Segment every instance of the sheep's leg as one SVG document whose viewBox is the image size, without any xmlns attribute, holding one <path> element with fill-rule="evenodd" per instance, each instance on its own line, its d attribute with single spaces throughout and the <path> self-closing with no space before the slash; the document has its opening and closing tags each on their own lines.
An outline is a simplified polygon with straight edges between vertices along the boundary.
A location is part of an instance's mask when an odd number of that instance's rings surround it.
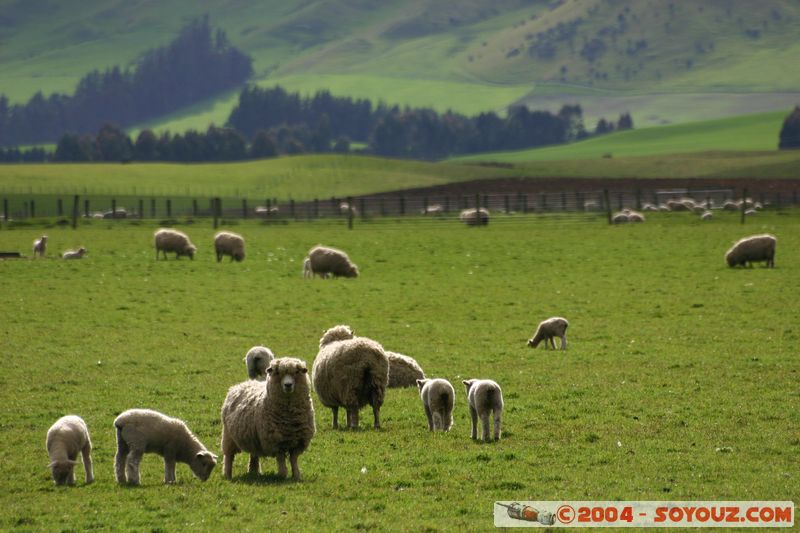
<svg viewBox="0 0 800 533">
<path fill-rule="evenodd" d="M 301 476 L 298 464 L 298 458 L 301 452 L 296 451 L 292 451 L 289 455 L 292 472 L 292 477 L 294 481 L 301 481 Z"/>
<path fill-rule="evenodd" d="M 250 454 L 249 464 L 248 469 L 249 474 L 253 474 L 256 475 L 260 474 L 260 467 L 259 456 L 254 454 Z"/>
<path fill-rule="evenodd" d="M 139 467 L 143 454 L 143 450 L 132 449 L 129 454 L 126 469 L 127 482 L 132 485 L 140 485 Z"/>
<path fill-rule="evenodd" d="M 373 405 L 374 427 L 374 429 L 380 429 L 380 405 Z"/>
<path fill-rule="evenodd" d="M 434 431 L 434 427 L 432 413 L 429 405 L 425 404 L 424 403 L 424 408 L 428 421 L 429 429 L 430 431 Z"/>
<path fill-rule="evenodd" d="M 333 429 L 338 429 L 339 425 L 338 422 L 338 407 L 332 407 L 333 425 Z"/>
<path fill-rule="evenodd" d="M 84 466 L 85 474 L 85 482 L 88 484 L 92 483 L 94 480 L 92 459 L 91 458 L 91 445 L 87 444 L 81 452 Z"/>
<path fill-rule="evenodd" d="M 490 426 L 489 415 L 488 411 L 485 411 L 480 414 L 480 418 L 482 426 L 482 438 L 483 442 L 488 442 L 490 434 Z"/>
<path fill-rule="evenodd" d="M 225 479 L 232 479 L 232 468 L 234 460 L 235 454 L 234 450 L 223 450 L 223 475 Z"/>
<path fill-rule="evenodd" d="M 554 337 L 551 336 L 549 339 L 550 345 L 553 350 L 557 349 L 556 348 Z"/>
<path fill-rule="evenodd" d="M 357 429 L 359 425 L 359 411 L 357 407 L 353 408 L 347 408 L 347 416 L 348 420 L 347 422 L 348 428 Z"/>
<path fill-rule="evenodd" d="M 276 458 L 278 470 L 278 476 L 282 478 L 287 478 L 286 456 L 285 452 L 280 452 L 276 454 Z"/>
<path fill-rule="evenodd" d="M 170 458 L 164 457 L 165 472 L 164 481 L 167 484 L 176 483 L 176 476 L 175 472 L 176 466 L 176 462 L 174 458 Z"/>
<path fill-rule="evenodd" d="M 499 442 L 501 435 L 501 425 L 502 409 L 494 409 L 494 440 Z"/>
<path fill-rule="evenodd" d="M 117 482 L 121 484 L 127 483 L 126 470 L 126 465 L 129 452 L 129 448 L 126 443 L 118 438 L 118 449 L 115 458 L 115 474 Z"/>
<path fill-rule="evenodd" d="M 567 349 L 567 345 L 566 336 L 565 334 L 561 336 L 561 348 L 562 350 L 566 350 Z"/>
<path fill-rule="evenodd" d="M 471 437 L 473 440 L 477 439 L 477 412 L 475 408 L 470 404 L 471 426 Z"/>
<path fill-rule="evenodd" d="M 69 457 L 69 460 L 74 462 L 72 463 L 69 473 L 67 477 L 67 482 L 66 480 L 67 485 L 75 485 L 75 465 L 74 461 L 76 461 L 77 457 L 77 453 L 73 456 Z"/>
</svg>

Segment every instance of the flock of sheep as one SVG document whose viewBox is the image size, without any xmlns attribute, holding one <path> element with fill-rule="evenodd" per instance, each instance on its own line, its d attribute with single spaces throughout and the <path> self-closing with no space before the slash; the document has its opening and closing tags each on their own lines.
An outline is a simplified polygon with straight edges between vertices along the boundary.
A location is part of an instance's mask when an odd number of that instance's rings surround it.
<svg viewBox="0 0 800 533">
<path fill-rule="evenodd" d="M 708 199 L 700 202 L 688 197 L 684 198 L 672 199 L 660 204 L 646 203 L 642 205 L 642 211 L 659 212 L 691 212 L 697 214 L 703 220 L 709 220 L 713 219 L 712 209 L 718 209 L 741 212 L 744 208 L 744 214 L 749 216 L 755 214 L 763 208 L 762 204 L 749 198 L 737 201 L 727 200 L 721 206 L 715 205 L 714 200 Z M 612 215 L 612 222 L 616 224 L 631 222 L 645 222 L 645 217 L 643 213 L 625 207 Z"/>
</svg>

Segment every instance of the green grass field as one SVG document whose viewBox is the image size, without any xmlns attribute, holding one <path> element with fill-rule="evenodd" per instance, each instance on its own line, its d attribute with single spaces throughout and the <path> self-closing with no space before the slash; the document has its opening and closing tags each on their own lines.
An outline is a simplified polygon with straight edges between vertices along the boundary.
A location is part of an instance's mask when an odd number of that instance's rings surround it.
<svg viewBox="0 0 800 533">
<path fill-rule="evenodd" d="M 207 221 L 183 227 L 200 249 L 194 261 L 155 261 L 151 243 L 154 226 L 104 222 L 85 223 L 77 230 L 35 227 L 0 231 L 0 250 L 30 251 L 31 242 L 45 231 L 49 236 L 49 259 L 0 262 L 3 310 L 0 447 L 6 454 L 0 502 L 0 529 L 21 531 L 107 529 L 170 530 L 323 529 L 489 530 L 494 500 L 798 500 L 797 455 L 800 444 L 797 379 L 800 371 L 797 283 L 800 260 L 800 219 L 797 212 L 763 213 L 743 226 L 724 212 L 709 224 L 684 214 L 656 214 L 640 225 L 613 228 L 594 217 L 560 223 L 532 216 L 482 228 L 465 228 L 454 222 L 359 224 L 349 233 L 341 224 L 238 225 L 231 228 L 247 237 L 248 255 L 244 263 L 215 263 L 211 247 L 213 231 Z M 331 430 L 331 413 L 316 402 L 317 435 L 301 459 L 302 483 L 276 481 L 274 460 L 262 460 L 263 477 L 246 477 L 246 459 L 238 456 L 232 483 L 221 478 L 221 466 L 202 484 L 179 464 L 177 485 L 163 487 L 161 458 L 144 456 L 141 488 L 118 488 L 113 479 L 114 431 L 111 423 L 119 411 L 147 406 L 184 419 L 211 451 L 219 452 L 220 408 L 228 387 L 245 377 L 243 354 L 256 343 L 312 363 L 322 331 L 340 322 L 418 360 L 429 376 L 448 378 L 456 387 L 455 426 L 448 434 L 429 434 L 416 390 L 390 390 L 382 411 L 383 430 L 370 430 L 363 410 L 361 431 Z M 47 427 L 66 412 L 83 415 L 93 436 L 96 483 L 84 487 L 80 465 L 77 488 L 55 488 L 50 480 L 44 443 Z M 471 442 L 462 378 L 489 377 L 502 384 L 506 403 L 503 440 L 489 444 Z M 356 280 L 304 280 L 299 272 L 306 250 L 320 242 L 346 249 L 362 271 Z M 722 260 L 726 248 L 741 235 L 771 231 L 779 238 L 776 268 L 728 269 Z M 570 319 L 568 352 L 527 349 L 525 342 L 538 321 L 556 314 Z M 54 259 L 57 253 L 80 244 L 90 249 L 86 260 L 71 262 Z"/>
</svg>

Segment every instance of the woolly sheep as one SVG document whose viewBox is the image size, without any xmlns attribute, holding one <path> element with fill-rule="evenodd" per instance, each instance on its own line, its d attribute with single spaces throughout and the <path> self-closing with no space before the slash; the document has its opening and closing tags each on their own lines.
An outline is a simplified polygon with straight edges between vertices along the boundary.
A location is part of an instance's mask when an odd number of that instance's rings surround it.
<svg viewBox="0 0 800 533">
<path fill-rule="evenodd" d="M 444 207 L 440 204 L 432 204 L 424 207 L 421 211 L 422 214 L 434 214 L 436 215 L 444 213 Z"/>
<path fill-rule="evenodd" d="M 628 221 L 631 222 L 644 222 L 645 218 L 643 214 L 639 212 L 633 211 L 631 211 L 628 215 Z"/>
<path fill-rule="evenodd" d="M 279 212 L 279 208 L 277 206 L 273 206 L 268 208 L 265 206 L 258 206 L 253 210 L 257 216 L 267 217 L 265 216 L 274 215 Z"/>
<path fill-rule="evenodd" d="M 214 244 L 217 260 L 219 263 L 226 254 L 231 257 L 231 261 L 235 260 L 240 263 L 245 257 L 245 243 L 244 239 L 241 235 L 231 232 L 221 231 L 215 235 Z"/>
<path fill-rule="evenodd" d="M 293 480 L 299 481 L 301 476 L 297 461 L 300 454 L 306 450 L 316 431 L 313 404 L 310 394 L 306 363 L 296 358 L 286 357 L 272 360 L 267 370 L 268 377 L 265 383 L 251 380 L 230 387 L 221 411 L 223 428 L 221 444 L 223 456 L 223 474 L 226 479 L 231 479 L 234 456 L 240 452 L 250 453 L 249 474 L 259 474 L 259 457 L 276 457 L 279 477 L 285 478 L 287 474 L 285 459 L 289 454 Z"/>
<path fill-rule="evenodd" d="M 328 329 L 320 340 L 320 348 L 312 368 L 312 383 L 321 403 L 332 410 L 334 429 L 338 428 L 338 407 L 345 407 L 347 415 L 347 427 L 358 428 L 359 410 L 367 404 L 372 405 L 375 429 L 380 428 L 380 409 L 384 400 L 389 377 L 389 361 L 383 348 L 379 343 L 364 337 L 356 337 L 348 326 L 341 325 Z"/>
<path fill-rule="evenodd" d="M 564 318 L 560 317 L 552 317 L 540 322 L 532 338 L 528 340 L 528 346 L 535 349 L 543 339 L 546 350 L 548 347 L 548 341 L 554 350 L 555 346 L 554 338 L 558 336 L 561 340 L 561 349 L 566 351 L 566 331 L 569 325 L 568 321 Z"/>
<path fill-rule="evenodd" d="M 329 273 L 336 277 L 342 276 L 355 279 L 359 274 L 358 266 L 351 262 L 347 254 L 340 250 L 320 245 L 317 245 L 310 250 L 304 262 L 304 277 L 313 277 L 318 274 L 325 279 Z"/>
<path fill-rule="evenodd" d="M 629 222 L 629 216 L 627 213 L 623 212 L 617 212 L 619 213 L 615 213 L 612 217 L 612 222 L 616 224 L 625 223 Z"/>
<path fill-rule="evenodd" d="M 659 211 L 662 212 L 670 212 L 671 210 L 671 209 L 668 205 L 664 204 L 660 204 L 658 207 Z"/>
<path fill-rule="evenodd" d="M 701 219 L 704 220 L 710 220 L 713 218 L 713 214 L 711 211 L 707 210 L 705 210 L 700 216 Z"/>
<path fill-rule="evenodd" d="M 358 210 L 355 205 L 352 205 L 347 202 L 341 202 L 339 206 L 340 213 L 344 215 L 349 215 L 350 211 L 355 217 L 358 213 Z"/>
<path fill-rule="evenodd" d="M 81 453 L 85 472 L 85 481 L 88 485 L 94 481 L 93 467 L 91 456 L 92 445 L 86 423 L 81 417 L 74 415 L 68 415 L 59 419 L 49 428 L 46 438 L 46 447 L 50 460 L 49 468 L 51 469 L 52 477 L 56 485 L 75 485 L 74 467 L 77 463 L 77 454 Z"/>
<path fill-rule="evenodd" d="M 469 226 L 484 225 L 488 225 L 490 216 L 490 212 L 485 208 L 482 207 L 477 210 L 474 208 L 465 209 L 460 212 L 459 220 Z"/>
<path fill-rule="evenodd" d="M 161 228 L 154 233 L 155 246 L 156 250 L 156 259 L 158 260 L 159 256 L 159 252 L 163 252 L 165 260 L 167 257 L 167 252 L 175 252 L 177 260 L 183 255 L 187 255 L 192 259 L 197 250 L 196 246 L 192 244 L 188 236 L 180 231 Z"/>
<path fill-rule="evenodd" d="M 68 250 L 63 253 L 62 256 L 63 259 L 81 259 L 88 252 L 84 247 L 80 247 L 78 250 Z"/>
<path fill-rule="evenodd" d="M 656 205 L 648 203 L 647 203 L 642 206 L 642 210 L 645 211 L 658 211 L 659 209 L 660 208 Z"/>
<path fill-rule="evenodd" d="M 116 429 L 117 449 L 115 460 L 116 481 L 121 484 L 140 485 L 139 465 L 144 453 L 155 453 L 163 457 L 165 469 L 164 483 L 176 483 L 175 467 L 177 462 L 186 463 L 197 478 L 204 482 L 208 479 L 217 462 L 217 456 L 209 451 L 205 447 L 181 420 L 169 417 L 159 412 L 148 409 L 130 409 L 120 414 L 113 422 Z"/>
<path fill-rule="evenodd" d="M 758 212 L 756 209 L 752 208 L 748 209 L 744 212 L 744 215 L 748 216 L 757 214 Z"/>
<path fill-rule="evenodd" d="M 412 387 L 416 385 L 417 380 L 425 378 L 424 372 L 416 360 L 409 356 L 389 351 L 384 352 L 388 359 L 389 367 L 388 388 Z"/>
<path fill-rule="evenodd" d="M 726 262 L 729 267 L 733 267 L 739 265 L 747 266 L 748 262 L 752 267 L 752 262 L 757 261 L 766 261 L 766 267 L 774 267 L 774 259 L 777 240 L 775 236 L 768 234 L 761 234 L 743 238 L 738 241 L 726 252 L 725 257 Z"/>
<path fill-rule="evenodd" d="M 725 210 L 732 211 L 736 211 L 740 210 L 741 207 L 739 203 L 734 201 L 728 200 L 723 205 L 723 209 Z"/>
<path fill-rule="evenodd" d="M 33 246 L 33 255 L 35 258 L 38 254 L 39 257 L 44 257 L 46 252 L 46 248 L 47 240 L 48 239 L 47 235 L 42 235 L 39 239 L 34 241 Z"/>
<path fill-rule="evenodd" d="M 453 424 L 453 418 L 452 414 L 454 405 L 455 392 L 453 387 L 450 382 L 445 379 L 438 378 L 434 379 L 420 379 L 415 380 L 420 392 L 420 396 L 428 422 L 429 430 L 432 431 L 436 430 L 449 431 Z"/>
<path fill-rule="evenodd" d="M 269 348 L 262 346 L 253 346 L 247 353 L 244 359 L 247 369 L 249 378 L 252 379 L 262 381 L 266 380 L 267 369 L 274 358 L 274 354 Z"/>
<path fill-rule="evenodd" d="M 500 440 L 501 434 L 501 420 L 504 405 L 502 391 L 499 385 L 492 380 L 470 379 L 462 381 L 465 386 L 471 418 L 471 436 L 473 440 L 477 439 L 477 421 L 479 417 L 483 427 L 482 440 L 488 442 L 490 430 L 489 423 L 489 414 L 493 413 L 494 425 L 494 441 Z"/>
</svg>

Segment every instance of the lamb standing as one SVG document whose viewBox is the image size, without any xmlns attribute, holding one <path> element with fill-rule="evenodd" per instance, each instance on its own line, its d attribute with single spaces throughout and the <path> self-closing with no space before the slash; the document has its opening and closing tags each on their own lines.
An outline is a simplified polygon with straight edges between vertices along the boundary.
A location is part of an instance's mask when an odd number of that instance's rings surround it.
<svg viewBox="0 0 800 533">
<path fill-rule="evenodd" d="M 77 250 L 68 250 L 63 253 L 62 258 L 65 259 L 82 259 L 87 252 L 87 250 L 83 247 L 81 247 Z"/>
<path fill-rule="evenodd" d="M 298 359 L 286 357 L 273 360 L 267 369 L 268 377 L 266 383 L 251 380 L 241 383 L 230 388 L 221 411 L 223 429 L 221 445 L 223 454 L 223 474 L 226 479 L 231 479 L 235 454 L 242 451 L 250 453 L 249 474 L 259 473 L 259 458 L 265 456 L 276 457 L 279 477 L 287 477 L 285 458 L 289 455 L 293 479 L 299 481 L 301 476 L 297 461 L 300 454 L 306 450 L 315 432 L 314 410 L 309 391 L 309 384 L 306 363 Z"/>
<path fill-rule="evenodd" d="M 743 238 L 736 242 L 725 254 L 725 260 L 729 267 L 734 267 L 738 265 L 746 266 L 755 261 L 766 261 L 766 266 L 774 268 L 774 259 L 777 240 L 775 236 L 768 234 L 761 234 Z"/>
<path fill-rule="evenodd" d="M 359 276 L 358 266 L 351 262 L 347 254 L 340 250 L 320 245 L 317 245 L 310 250 L 304 262 L 304 277 L 310 277 L 319 274 L 325 279 L 329 273 L 336 277 L 341 276 L 351 278 Z"/>
<path fill-rule="evenodd" d="M 434 379 L 421 379 L 415 380 L 420 391 L 420 395 L 427 418 L 430 432 L 438 429 L 444 431 L 449 431 L 453 423 L 452 411 L 453 413 L 455 391 L 450 382 L 444 379 L 438 378 Z"/>
<path fill-rule="evenodd" d="M 48 237 L 46 235 L 42 235 L 39 239 L 34 241 L 33 246 L 33 253 L 34 259 L 37 255 L 43 258 L 46 252 L 46 246 Z"/>
<path fill-rule="evenodd" d="M 157 411 L 146 409 L 130 409 L 120 414 L 114 421 L 117 440 L 117 452 L 115 458 L 115 470 L 117 483 L 123 484 L 140 485 L 139 465 L 144 453 L 156 453 L 164 458 L 165 474 L 164 483 L 176 483 L 175 467 L 177 462 L 188 464 L 194 475 L 202 481 L 206 481 L 217 463 L 217 456 L 210 452 L 205 447 L 181 420 L 169 417 Z"/>
<path fill-rule="evenodd" d="M 77 454 L 81 453 L 85 471 L 85 481 L 88 485 L 94 481 L 91 453 L 92 446 L 86 422 L 81 417 L 74 415 L 67 415 L 56 421 L 48 430 L 46 440 L 46 447 L 50 460 L 49 468 L 51 468 L 52 476 L 56 485 L 75 485 L 74 467 L 77 463 Z"/>
<path fill-rule="evenodd" d="M 175 230 L 162 228 L 155 232 L 154 237 L 156 252 L 156 259 L 158 260 L 160 251 L 164 253 L 164 259 L 167 259 L 167 252 L 172 252 L 176 253 L 176 260 L 184 255 L 189 256 L 192 261 L 194 255 L 197 250 L 196 246 L 192 244 L 187 235 L 182 232 Z"/>
<path fill-rule="evenodd" d="M 347 414 L 347 427 L 358 428 L 359 409 L 368 404 L 372 406 L 374 418 L 374 428 L 380 428 L 380 409 L 384 401 L 386 388 L 388 384 L 389 363 L 383 347 L 379 343 L 364 337 L 356 337 L 348 326 L 341 325 L 328 329 L 320 341 L 320 348 L 312 368 L 312 382 L 322 404 L 332 409 L 334 430 L 338 428 L 338 407 L 345 407 Z"/>
<path fill-rule="evenodd" d="M 501 432 L 501 419 L 504 405 L 501 387 L 496 382 L 489 380 L 469 379 L 461 382 L 465 385 L 471 418 L 471 436 L 473 440 L 477 439 L 477 421 L 480 417 L 483 429 L 482 440 L 486 443 L 489 439 L 489 414 L 493 413 L 494 425 L 494 441 L 500 440 Z"/>
<path fill-rule="evenodd" d="M 245 257 L 245 242 L 243 237 L 239 234 L 223 231 L 216 234 L 214 240 L 214 246 L 218 263 L 224 255 L 230 256 L 232 261 L 234 260 L 238 262 L 242 261 Z"/>
<path fill-rule="evenodd" d="M 408 356 L 390 351 L 385 351 L 389 364 L 389 376 L 388 387 L 392 388 L 411 387 L 417 385 L 417 380 L 425 378 L 424 372 L 418 363 L 412 358 Z"/>
<path fill-rule="evenodd" d="M 267 370 L 271 361 L 275 358 L 273 353 L 269 348 L 262 346 L 253 346 L 247 353 L 244 359 L 250 379 L 262 381 L 266 380 Z"/>
<path fill-rule="evenodd" d="M 554 338 L 558 336 L 561 340 L 561 349 L 565 351 L 567 346 L 566 337 L 566 330 L 569 325 L 568 321 L 564 318 L 560 317 L 552 317 L 543 321 L 538 325 L 537 329 L 532 338 L 528 340 L 528 346 L 535 349 L 543 339 L 547 350 L 548 346 L 548 341 L 554 350 L 555 346 Z"/>
</svg>

